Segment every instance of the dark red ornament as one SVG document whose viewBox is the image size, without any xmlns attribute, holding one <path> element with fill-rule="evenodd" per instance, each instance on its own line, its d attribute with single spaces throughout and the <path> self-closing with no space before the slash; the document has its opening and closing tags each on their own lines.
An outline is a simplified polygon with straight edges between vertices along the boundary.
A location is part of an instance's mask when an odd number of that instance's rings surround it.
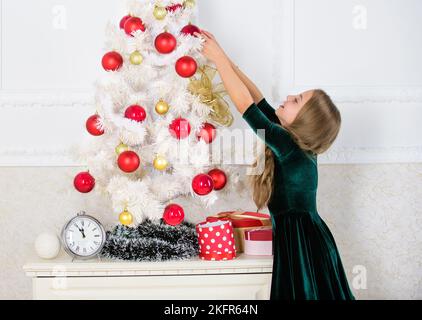
<svg viewBox="0 0 422 320">
<path fill-rule="evenodd" d="M 122 67 L 123 63 L 123 59 L 121 55 L 117 52 L 113 51 L 105 54 L 102 59 L 102 64 L 103 68 L 107 71 L 116 71 Z"/>
<path fill-rule="evenodd" d="M 77 174 L 74 179 L 74 186 L 76 190 L 82 193 L 88 193 L 94 189 L 95 185 L 95 180 L 93 176 L 88 172 L 82 172 L 78 174 Z"/>
<path fill-rule="evenodd" d="M 132 120 L 139 122 L 143 122 L 146 118 L 147 115 L 145 109 L 142 107 L 138 105 L 132 105 L 127 108 L 125 112 L 125 117 Z"/>
<path fill-rule="evenodd" d="M 207 173 L 212 178 L 214 185 L 214 190 L 218 191 L 219 190 L 223 189 L 226 186 L 227 182 L 227 177 L 223 170 L 218 169 L 214 169 Z"/>
<path fill-rule="evenodd" d="M 186 78 L 192 77 L 196 72 L 197 70 L 197 64 L 195 60 L 192 57 L 188 56 L 183 56 L 176 62 L 176 66 L 175 67 L 176 71 L 181 77 Z"/>
<path fill-rule="evenodd" d="M 189 24 L 187 25 L 181 29 L 181 33 L 185 35 L 190 35 L 196 37 L 198 36 L 194 35 L 195 32 L 200 33 L 201 31 L 198 27 L 192 24 Z"/>
<path fill-rule="evenodd" d="M 212 143 L 216 137 L 217 131 L 215 126 L 209 123 L 204 123 L 203 126 L 199 132 L 197 136 L 199 141 L 201 139 L 204 141 L 208 144 Z"/>
<path fill-rule="evenodd" d="M 191 130 L 191 127 L 189 121 L 183 118 L 180 117 L 176 119 L 169 125 L 169 130 L 171 135 L 178 140 L 187 138 L 190 134 Z"/>
<path fill-rule="evenodd" d="M 183 5 L 181 4 L 172 4 L 174 5 L 170 5 L 166 7 L 166 10 L 169 12 L 174 12 L 179 9 L 183 8 Z"/>
<path fill-rule="evenodd" d="M 132 33 L 137 31 L 140 30 L 143 32 L 146 30 L 145 26 L 140 18 L 136 17 L 132 17 L 128 19 L 127 20 L 124 25 L 124 29 L 127 35 L 133 36 L 133 34 Z"/>
<path fill-rule="evenodd" d="M 177 45 L 177 40 L 171 33 L 165 32 L 158 35 L 155 40 L 155 47 L 159 53 L 166 54 L 168 54 L 174 51 Z"/>
<path fill-rule="evenodd" d="M 214 187 L 213 179 L 208 175 L 206 174 L 200 174 L 196 176 L 195 176 L 193 180 L 192 181 L 192 188 L 195 193 L 201 196 L 207 195 L 213 191 Z"/>
<path fill-rule="evenodd" d="M 131 18 L 131 15 L 128 15 L 124 16 L 121 20 L 119 25 L 120 27 L 120 29 L 124 29 L 124 26 L 127 20 Z"/>
<path fill-rule="evenodd" d="M 139 168 L 140 163 L 140 159 L 138 155 L 135 152 L 131 151 L 125 151 L 120 154 L 117 161 L 119 168 L 123 171 L 127 173 L 131 173 L 135 171 Z"/>
<path fill-rule="evenodd" d="M 163 220 L 164 220 L 166 224 L 174 226 L 178 225 L 183 222 L 185 216 L 184 211 L 182 207 L 176 204 L 170 204 L 165 208 L 163 216 Z"/>
<path fill-rule="evenodd" d="M 93 115 L 87 119 L 86 124 L 86 128 L 89 133 L 94 136 L 100 136 L 104 134 L 104 129 L 103 131 L 100 127 L 100 116 L 96 114 L 97 115 Z"/>
</svg>

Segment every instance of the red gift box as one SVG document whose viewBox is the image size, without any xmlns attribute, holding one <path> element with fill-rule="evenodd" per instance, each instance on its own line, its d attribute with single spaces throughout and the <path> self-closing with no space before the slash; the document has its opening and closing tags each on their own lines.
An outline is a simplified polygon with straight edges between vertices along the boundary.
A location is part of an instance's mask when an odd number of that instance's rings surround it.
<svg viewBox="0 0 422 320">
<path fill-rule="evenodd" d="M 272 241 L 272 229 L 267 227 L 262 227 L 264 228 L 259 228 L 248 230 L 245 231 L 245 240 L 260 241 Z"/>
<path fill-rule="evenodd" d="M 227 212 L 222 212 L 214 216 L 207 217 L 207 221 L 211 222 L 219 220 L 228 220 L 232 221 L 233 227 L 236 228 L 247 228 L 252 227 L 267 226 L 271 225 L 271 220 L 270 215 L 256 212 L 229 211 Z"/>
<path fill-rule="evenodd" d="M 198 237 L 200 253 L 199 255 L 202 260 L 214 260 L 218 261 L 223 260 L 230 260 L 236 258 L 236 248 L 232 223 L 229 221 L 220 221 L 222 220 L 214 222 L 203 222 L 196 225 L 196 229 Z"/>
<path fill-rule="evenodd" d="M 234 228 L 236 248 L 236 252 L 239 253 L 244 252 L 245 231 L 259 227 L 266 226 L 271 226 L 271 219 L 270 215 L 256 212 L 230 211 L 226 212 L 222 212 L 214 216 L 207 217 L 207 222 L 213 222 L 221 220 L 226 221 L 231 221 Z"/>
<path fill-rule="evenodd" d="M 245 231 L 245 251 L 244 249 L 246 255 L 273 255 L 273 248 L 272 243 L 273 235 L 272 229 L 267 227 L 258 228 Z"/>
</svg>

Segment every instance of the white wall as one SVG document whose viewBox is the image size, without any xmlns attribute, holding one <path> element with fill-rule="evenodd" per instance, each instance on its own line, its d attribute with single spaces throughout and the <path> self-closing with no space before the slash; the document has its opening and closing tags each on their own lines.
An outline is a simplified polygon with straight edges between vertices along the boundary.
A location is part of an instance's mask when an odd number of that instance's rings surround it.
<svg viewBox="0 0 422 320">
<path fill-rule="evenodd" d="M 419 40 L 422 27 L 422 2 L 415 0 L 295 0 L 267 0 L 259 2 L 248 0 L 199 0 L 199 25 L 215 33 L 227 52 L 261 87 L 270 102 L 278 103 L 288 94 L 315 87 L 325 88 L 338 104 L 343 116 L 342 131 L 332 150 L 321 158 L 318 205 L 321 216 L 325 218 L 337 239 L 351 283 L 354 278 L 353 269 L 361 264 L 367 271 L 367 289 L 354 290 L 358 298 L 422 298 L 421 268 L 422 254 L 422 239 L 419 231 L 422 226 L 422 163 L 421 127 L 418 122 L 422 117 L 422 44 Z M 84 120 L 92 113 L 93 83 L 102 73 L 100 62 L 103 51 L 104 29 L 108 19 L 116 23 L 125 14 L 124 1 L 38 0 L 0 0 L 0 53 L 0 185 L 0 244 L 1 283 L 0 298 L 30 298 L 30 281 L 24 277 L 21 266 L 32 253 L 32 242 L 37 234 L 47 229 L 58 231 L 66 219 L 83 208 L 96 212 L 108 223 L 112 223 L 107 201 L 94 195 L 82 197 L 72 189 L 71 178 L 80 168 L 68 156 L 69 146 L 89 137 L 84 131 Z M 235 198 L 237 208 L 254 209 L 251 199 L 238 199 L 234 196 L 207 212 L 201 209 L 192 210 L 192 221 L 222 209 L 229 209 Z M 235 127 L 247 127 L 237 114 Z"/>
<path fill-rule="evenodd" d="M 325 88 L 337 103 L 343 114 L 343 127 L 334 148 L 320 159 L 321 163 L 422 162 L 422 147 L 419 138 L 422 134 L 422 128 L 417 122 L 422 116 L 422 64 L 419 58 L 422 54 L 422 44 L 419 40 L 422 21 L 422 3 L 417 0 L 341 0 L 266 0 L 257 5 L 255 1 L 199 0 L 199 20 L 202 26 L 215 33 L 229 54 L 255 79 L 271 102 L 278 104 L 289 94 L 316 87 Z M 1 27 L 0 102 L 2 109 L 0 120 L 0 165 L 65 165 L 73 163 L 66 155 L 67 148 L 86 136 L 81 119 L 92 113 L 93 84 L 103 73 L 100 62 L 103 53 L 105 24 L 109 21 L 117 23 L 125 10 L 124 1 L 96 1 L 66 0 L 58 1 L 1 0 Z M 245 126 L 238 117 L 237 126 Z"/>
</svg>

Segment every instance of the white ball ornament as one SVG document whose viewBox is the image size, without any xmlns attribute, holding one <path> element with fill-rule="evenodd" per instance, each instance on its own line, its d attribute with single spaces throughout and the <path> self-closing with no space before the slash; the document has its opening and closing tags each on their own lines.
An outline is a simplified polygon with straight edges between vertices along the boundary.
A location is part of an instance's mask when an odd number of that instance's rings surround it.
<svg viewBox="0 0 422 320">
<path fill-rule="evenodd" d="M 43 233 L 39 235 L 38 235 L 36 239 L 34 244 L 36 253 L 40 258 L 47 259 L 53 259 L 57 257 L 60 251 L 61 246 L 60 241 L 56 234 L 52 233 Z"/>
</svg>

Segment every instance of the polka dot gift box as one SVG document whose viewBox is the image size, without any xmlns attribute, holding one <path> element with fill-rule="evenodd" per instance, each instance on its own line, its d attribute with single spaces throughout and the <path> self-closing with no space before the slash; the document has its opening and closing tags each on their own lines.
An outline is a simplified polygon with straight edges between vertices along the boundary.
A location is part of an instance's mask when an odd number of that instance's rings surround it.
<svg viewBox="0 0 422 320">
<path fill-rule="evenodd" d="M 245 231 L 257 228 L 263 226 L 271 226 L 272 224 L 270 215 L 262 213 L 255 212 L 235 211 L 229 211 L 227 212 L 222 212 L 216 215 L 207 217 L 206 220 L 208 222 L 212 222 L 216 221 L 223 220 L 231 221 L 234 229 L 234 234 L 237 254 L 244 252 Z"/>
<path fill-rule="evenodd" d="M 199 257 L 203 260 L 211 260 L 215 261 L 226 260 L 230 260 L 236 258 L 236 250 L 233 227 L 231 221 L 219 220 L 221 221 L 209 222 L 203 222 L 196 225 L 196 232 L 197 230 L 200 252 Z"/>
</svg>

